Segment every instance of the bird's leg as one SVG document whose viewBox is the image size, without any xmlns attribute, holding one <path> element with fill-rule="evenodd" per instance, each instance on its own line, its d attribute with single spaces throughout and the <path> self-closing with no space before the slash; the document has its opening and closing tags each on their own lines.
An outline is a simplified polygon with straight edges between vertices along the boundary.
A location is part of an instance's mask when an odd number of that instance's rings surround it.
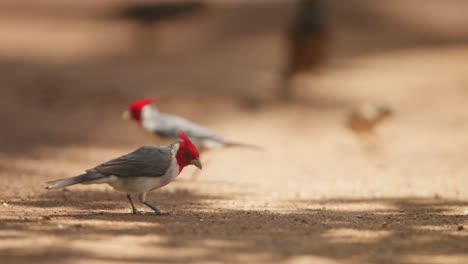
<svg viewBox="0 0 468 264">
<path fill-rule="evenodd" d="M 131 194 L 127 193 L 127 198 L 130 202 L 132 207 L 132 213 L 135 214 L 139 214 L 145 212 L 143 211 L 136 209 L 136 207 L 135 207 L 131 197 Z"/>
<path fill-rule="evenodd" d="M 158 209 L 155 205 L 149 204 L 151 203 L 146 202 L 146 192 L 142 192 L 144 193 L 140 193 L 139 198 L 140 202 L 141 202 L 150 208 L 154 211 L 156 215 L 167 215 L 170 213 L 162 211 Z"/>
</svg>

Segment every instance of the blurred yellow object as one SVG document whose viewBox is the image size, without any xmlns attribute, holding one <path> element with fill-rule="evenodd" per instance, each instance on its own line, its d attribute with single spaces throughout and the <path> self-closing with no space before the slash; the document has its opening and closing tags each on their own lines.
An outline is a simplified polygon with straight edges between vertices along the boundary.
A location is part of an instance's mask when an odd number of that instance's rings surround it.
<svg viewBox="0 0 468 264">
<path fill-rule="evenodd" d="M 348 118 L 348 126 L 354 131 L 360 133 L 370 133 L 374 132 L 375 127 L 393 114 L 393 112 L 391 108 L 387 106 L 376 105 L 372 104 L 363 104 L 356 108 L 351 111 Z"/>
</svg>

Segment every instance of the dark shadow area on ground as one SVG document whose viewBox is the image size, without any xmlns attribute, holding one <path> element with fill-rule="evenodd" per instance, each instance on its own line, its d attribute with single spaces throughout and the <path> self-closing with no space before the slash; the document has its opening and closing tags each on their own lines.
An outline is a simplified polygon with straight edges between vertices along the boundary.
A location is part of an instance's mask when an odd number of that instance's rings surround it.
<svg viewBox="0 0 468 264">
<path fill-rule="evenodd" d="M 125 193 L 111 190 L 105 190 L 101 191 L 91 190 L 86 191 L 69 189 L 50 190 L 46 190 L 40 195 L 30 197 L 30 199 L 15 200 L 11 200 L 11 204 L 17 206 L 29 206 L 39 208 L 55 208 L 77 210 L 81 210 L 85 216 L 87 211 L 92 215 L 101 215 L 105 216 L 113 211 L 106 212 L 106 210 L 124 210 L 131 211 L 130 205 L 126 197 Z M 220 200 L 224 199 L 223 197 L 202 195 L 194 193 L 185 189 L 173 189 L 174 191 L 170 192 L 166 190 L 160 190 L 149 193 L 147 197 L 148 202 L 154 203 L 158 205 L 171 207 L 163 210 L 175 209 L 179 210 L 177 205 L 181 205 L 182 208 L 190 209 L 192 205 L 196 205 L 194 209 L 199 208 L 201 201 L 208 199 Z M 140 207 L 145 209 L 145 211 L 151 212 L 151 210 L 145 206 L 138 203 L 137 195 L 133 195 L 134 202 Z M 113 219 L 107 219 L 112 221 Z"/>
<path fill-rule="evenodd" d="M 57 207 L 79 209 L 66 212 L 62 211 L 50 216 L 52 220 L 46 221 L 42 219 L 3 219 L 0 224 L 0 231 L 20 230 L 29 236 L 47 235 L 92 241 L 95 234 L 105 237 L 134 236 L 138 239 L 149 234 L 161 235 L 165 240 L 152 243 L 144 243 L 148 247 L 157 246 L 163 248 L 181 250 L 188 247 L 203 247 L 204 253 L 196 256 L 126 257 L 122 258 L 104 254 L 97 255 L 92 252 L 72 250 L 66 246 L 55 245 L 42 252 L 38 249 L 31 252 L 20 248 L 0 249 L 0 257 L 4 260 L 13 259 L 19 263 L 27 263 L 41 255 L 39 263 L 44 263 L 48 261 L 44 256 L 53 256 L 54 260 L 63 263 L 80 260 L 121 261 L 131 263 L 146 263 L 163 262 L 167 263 L 224 261 L 228 259 L 234 260 L 240 255 L 254 254 L 264 256 L 266 261 L 285 261 L 296 256 L 317 256 L 339 261 L 344 261 L 351 258 L 360 262 L 379 263 L 407 263 L 407 256 L 448 256 L 467 255 L 468 236 L 464 230 L 457 231 L 458 226 L 468 224 L 468 216 L 451 212 L 451 206 L 468 206 L 468 201 L 444 199 L 402 198 L 358 199 L 337 199 L 304 201 L 296 200 L 298 209 L 275 212 L 267 210 L 256 211 L 216 208 L 216 205 L 208 205 L 207 201 L 218 201 L 226 198 L 195 194 L 190 191 L 179 191 L 173 194 L 163 193 L 152 196 L 163 209 L 171 211 L 172 215 L 161 217 L 149 215 L 132 215 L 122 211 L 124 196 L 98 192 L 72 192 L 74 199 L 63 199 L 63 193 L 52 193 L 27 201 L 12 202 L 13 206 L 40 207 Z M 146 223 L 142 226 L 124 229 L 94 225 L 96 221 L 110 221 L 136 223 Z M 360 210 L 349 210 L 345 208 L 360 203 L 370 203 L 386 206 L 390 209 Z M 61 230 L 56 228 L 56 223 L 67 219 L 80 221 L 81 225 L 67 225 Z M 209 245 L 209 241 L 223 241 L 227 245 L 221 246 Z M 339 204 L 343 209 L 328 209 Z M 321 207 L 321 209 L 306 209 L 307 206 Z"/>
</svg>

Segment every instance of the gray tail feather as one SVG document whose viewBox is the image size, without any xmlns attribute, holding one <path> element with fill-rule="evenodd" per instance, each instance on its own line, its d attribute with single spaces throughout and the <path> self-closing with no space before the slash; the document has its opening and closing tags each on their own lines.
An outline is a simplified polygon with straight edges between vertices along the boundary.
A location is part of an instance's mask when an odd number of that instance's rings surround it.
<svg viewBox="0 0 468 264">
<path fill-rule="evenodd" d="M 77 176 L 64 179 L 61 179 L 47 182 L 47 185 L 46 189 L 56 189 L 65 187 L 80 183 L 83 183 L 103 178 L 107 177 L 108 176 L 103 174 L 97 173 L 93 173 L 89 172 L 91 173 L 87 173 Z"/>
</svg>

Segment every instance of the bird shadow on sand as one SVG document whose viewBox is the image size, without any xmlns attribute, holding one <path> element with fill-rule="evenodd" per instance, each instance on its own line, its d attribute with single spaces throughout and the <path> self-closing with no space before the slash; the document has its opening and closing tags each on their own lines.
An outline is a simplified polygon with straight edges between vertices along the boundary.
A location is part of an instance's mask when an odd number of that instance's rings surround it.
<svg viewBox="0 0 468 264">
<path fill-rule="evenodd" d="M 282 262 L 296 258 L 311 257 L 339 262 L 352 260 L 359 263 L 407 263 L 413 261 L 422 261 L 437 257 L 452 259 L 467 258 L 468 235 L 464 229 L 468 223 L 468 216 L 459 211 L 461 207 L 468 207 L 468 201 L 444 199 L 426 198 L 335 199 L 315 200 L 294 200 L 295 208 L 288 207 L 278 210 L 250 210 L 228 209 L 225 205 L 232 197 L 202 195 L 188 190 L 179 190 L 175 193 L 161 192 L 149 197 L 163 209 L 172 212 L 170 216 L 131 215 L 124 196 L 113 193 L 93 191 L 75 191 L 69 194 L 57 192 L 45 194 L 27 201 L 15 200 L 10 202 L 15 211 L 23 211 L 26 217 L 4 217 L 0 223 L 0 239 L 16 242 L 33 238 L 52 237 L 55 243 L 45 245 L 40 243 L 27 252 L 15 242 L 7 248 L 0 248 L 0 257 L 8 263 L 28 263 L 33 260 L 37 263 L 83 261 L 96 261 L 130 263 L 147 263 L 162 262 L 166 263 L 234 261 L 255 256 L 256 260 L 267 262 Z M 124 238 L 133 250 L 143 250 L 137 254 L 131 251 L 101 252 L 98 247 L 105 245 L 109 246 Z M 80 241 L 91 246 L 74 248 L 68 241 Z M 192 252 L 193 249 L 198 253 L 172 254 L 166 252 Z"/>
</svg>

